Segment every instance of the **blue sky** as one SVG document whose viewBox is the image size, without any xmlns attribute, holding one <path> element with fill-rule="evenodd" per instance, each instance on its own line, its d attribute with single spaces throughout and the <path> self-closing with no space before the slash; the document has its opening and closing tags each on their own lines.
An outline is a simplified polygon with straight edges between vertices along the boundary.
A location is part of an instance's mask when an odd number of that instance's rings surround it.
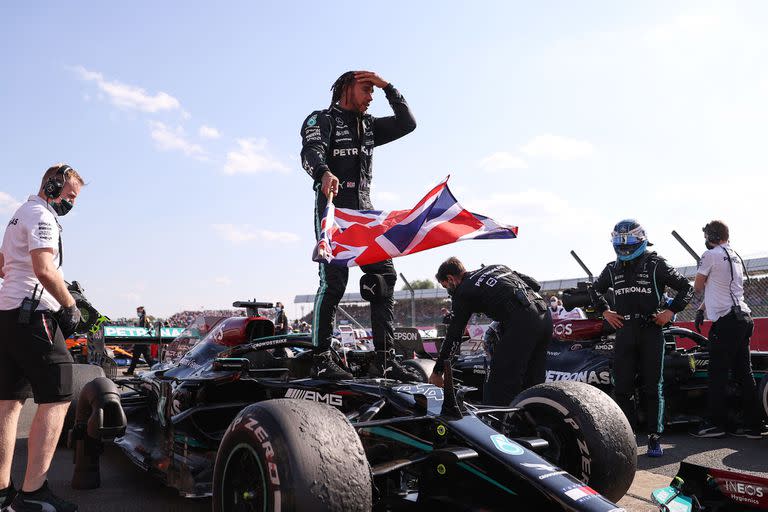
<svg viewBox="0 0 768 512">
<path fill-rule="evenodd" d="M 419 122 L 416 132 L 374 152 L 373 205 L 382 210 L 410 208 L 431 185 L 450 173 L 452 190 L 466 208 L 521 227 L 518 240 L 466 242 L 395 260 L 396 267 L 410 279 L 430 278 L 443 258 L 456 254 L 470 266 L 502 262 L 543 280 L 578 276 L 582 272 L 567 252 L 574 248 L 595 271 L 613 257 L 608 234 L 617 219 L 635 217 L 645 224 L 659 252 L 676 265 L 690 264 L 689 258 L 668 233 L 675 228 L 701 250 L 701 225 L 718 216 L 730 224 L 733 244 L 745 257 L 766 252 L 761 214 L 766 188 L 768 93 L 768 4 L 761 2 L 482 2 L 293 3 L 239 2 L 127 2 L 3 2 L 0 6 L 0 151 L 3 155 L 0 214 L 6 216 L 39 185 L 39 177 L 49 165 L 62 160 L 79 170 L 88 183 L 74 211 L 64 219 L 65 277 L 79 280 L 102 312 L 114 317 L 131 314 L 140 302 L 151 314 L 166 315 L 185 308 L 224 307 L 239 299 L 284 300 L 316 291 L 317 272 L 309 257 L 313 246 L 311 182 L 298 163 L 300 123 L 311 111 L 328 106 L 330 84 L 346 69 L 371 69 L 400 88 Z M 376 116 L 390 113 L 383 93 L 377 92 L 370 111 Z M 360 270 L 352 271 L 349 290 L 356 288 Z M 288 305 L 289 316 L 301 313 L 301 306 Z"/>
</svg>

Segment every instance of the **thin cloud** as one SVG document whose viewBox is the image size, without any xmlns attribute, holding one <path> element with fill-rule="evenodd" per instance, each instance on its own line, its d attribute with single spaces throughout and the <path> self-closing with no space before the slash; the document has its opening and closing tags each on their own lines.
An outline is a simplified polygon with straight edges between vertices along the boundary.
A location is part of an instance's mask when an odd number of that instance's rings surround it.
<svg viewBox="0 0 768 512">
<path fill-rule="evenodd" d="M 266 139 L 237 139 L 238 149 L 234 150 L 228 152 L 225 166 L 223 170 L 225 174 L 231 175 L 238 174 L 251 174 L 274 171 L 281 172 L 288 172 L 288 167 L 270 154 L 266 148 L 267 144 Z"/>
<path fill-rule="evenodd" d="M 528 166 L 526 162 L 521 158 L 509 152 L 495 152 L 479 161 L 478 164 L 483 170 L 490 172 L 494 172 L 519 169 L 526 169 Z"/>
<path fill-rule="evenodd" d="M 202 125 L 199 129 L 199 136 L 206 139 L 217 139 L 221 137 L 220 132 L 216 128 L 207 126 L 208 125 Z"/>
<path fill-rule="evenodd" d="M 215 278 L 214 279 L 214 283 L 225 286 L 231 285 L 232 281 L 229 277 L 225 276 L 219 276 Z"/>
<path fill-rule="evenodd" d="M 97 86 L 110 100 L 113 104 L 121 108 L 133 109 L 151 113 L 162 111 L 180 110 L 181 105 L 178 99 L 162 91 L 152 95 L 143 88 L 114 81 L 106 80 L 101 73 L 88 70 L 81 66 L 76 66 L 74 70 L 82 80 L 95 82 Z"/>
<path fill-rule="evenodd" d="M 4 192 L 0 191 L 0 212 L 5 213 L 11 213 L 15 211 L 22 204 L 10 195 Z"/>
<path fill-rule="evenodd" d="M 202 147 L 187 140 L 183 130 L 180 126 L 175 131 L 163 123 L 155 121 L 150 121 L 150 130 L 152 139 L 155 140 L 157 147 L 162 150 L 171 151 L 181 151 L 187 156 L 194 157 L 200 159 L 206 159 L 206 152 Z"/>
<path fill-rule="evenodd" d="M 250 225 L 218 224 L 214 224 L 213 227 L 219 237 L 233 243 L 241 243 L 255 241 L 262 241 L 282 243 L 291 243 L 296 242 L 300 239 L 298 235 L 288 232 L 279 232 L 271 231 L 255 228 Z"/>
<path fill-rule="evenodd" d="M 571 138 L 548 134 L 535 137 L 529 142 L 520 148 L 522 152 L 531 157 L 543 157 L 558 160 L 571 160 L 590 157 L 594 152 L 594 148 L 592 144 L 588 142 Z"/>
</svg>

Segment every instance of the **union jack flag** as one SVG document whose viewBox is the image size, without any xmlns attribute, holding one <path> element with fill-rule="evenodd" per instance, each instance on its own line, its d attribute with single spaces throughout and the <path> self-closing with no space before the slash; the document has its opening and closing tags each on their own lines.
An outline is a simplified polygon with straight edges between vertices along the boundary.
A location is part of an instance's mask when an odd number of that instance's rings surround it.
<svg viewBox="0 0 768 512">
<path fill-rule="evenodd" d="M 487 217 L 469 212 L 461 206 L 448 188 L 447 178 L 434 187 L 411 210 L 381 211 L 361 211 L 336 207 L 330 201 L 325 210 L 321 225 L 321 233 L 312 257 L 314 261 L 349 267 L 366 265 L 468 239 L 497 239 L 516 238 L 518 230 L 516 226 L 501 224 Z"/>
</svg>

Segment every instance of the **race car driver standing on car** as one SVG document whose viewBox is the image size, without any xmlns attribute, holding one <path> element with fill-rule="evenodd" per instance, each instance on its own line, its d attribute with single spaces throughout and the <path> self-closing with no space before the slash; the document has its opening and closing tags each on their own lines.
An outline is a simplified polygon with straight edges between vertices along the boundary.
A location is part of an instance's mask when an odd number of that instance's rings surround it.
<svg viewBox="0 0 768 512">
<path fill-rule="evenodd" d="M 632 424 L 636 422 L 636 406 L 634 402 L 635 378 L 638 373 L 642 380 L 642 392 L 646 407 L 645 416 L 649 436 L 647 455 L 653 457 L 663 456 L 660 438 L 664 426 L 663 361 L 665 344 L 662 327 L 671 321 L 673 315 L 683 310 L 693 297 L 693 289 L 689 282 L 656 253 L 647 250 L 648 242 L 645 230 L 636 220 L 628 219 L 616 224 L 612 233 L 612 241 L 617 259 L 606 266 L 590 290 L 595 309 L 601 312 L 606 321 L 617 330 L 615 344 L 613 376 L 616 401 Z M 664 291 L 667 286 L 676 291 L 677 295 L 668 308 L 662 303 Z M 615 310 L 610 308 L 607 301 L 600 294 L 605 294 L 611 287 L 615 292 Z"/>
<path fill-rule="evenodd" d="M 488 265 L 476 271 L 467 271 L 460 259 L 452 257 L 441 263 L 435 278 L 452 296 L 453 318 L 449 326 L 432 374 L 429 380 L 433 385 L 443 386 L 444 362 L 451 360 L 459 350 L 465 326 L 473 313 L 483 313 L 499 323 L 500 339 L 493 348 L 490 369 L 486 376 L 483 398 L 484 404 L 507 406 L 518 393 L 527 388 L 545 381 L 546 350 L 552 335 L 552 318 L 546 302 L 538 293 L 541 287 L 535 279 L 514 271 L 503 265 Z"/>
<path fill-rule="evenodd" d="M 301 128 L 302 146 L 301 156 L 303 167 L 314 181 L 315 199 L 314 225 L 316 237 L 320 237 L 320 224 L 329 196 L 333 195 L 333 202 L 336 207 L 364 210 L 374 209 L 370 197 L 373 148 L 393 141 L 413 131 L 417 125 L 404 98 L 393 86 L 374 73 L 367 71 L 348 71 L 340 76 L 332 86 L 332 100 L 329 108 L 313 112 L 306 118 Z M 330 348 L 336 310 L 345 291 L 348 279 L 348 268 L 319 263 L 320 284 L 315 299 L 312 333 L 316 351 L 313 372 L 314 376 L 332 379 L 351 378 L 351 374 L 335 363 L 331 356 Z M 371 376 L 382 376 L 387 369 L 387 377 L 402 380 L 411 380 L 416 376 L 389 358 L 389 351 L 394 335 L 393 325 L 394 307 L 393 292 L 397 276 L 391 259 L 361 267 L 364 273 L 381 275 L 387 289 L 380 292 L 382 296 L 371 303 L 371 318 L 376 360 L 370 367 Z M 365 113 L 373 98 L 374 87 L 382 89 L 394 112 L 394 116 L 377 118 Z"/>
<path fill-rule="evenodd" d="M 48 487 L 46 478 L 73 393 L 72 360 L 64 340 L 73 333 L 80 320 L 80 312 L 64 280 L 61 269 L 63 257 L 59 218 L 70 211 L 85 181 L 68 165 L 58 164 L 45 171 L 39 193 L 31 196 L 16 210 L 6 228 L 0 250 L 0 276 L 3 280 L 0 290 L 0 509 L 18 512 L 34 511 L 71 512 L 78 507 L 55 496 Z M 38 406 L 29 434 L 27 466 L 23 485 L 17 495 L 10 477 L 18 423 L 23 403 L 31 395 Z"/>
<path fill-rule="evenodd" d="M 713 220 L 703 228 L 707 250 L 701 257 L 694 284 L 697 295 L 704 291 L 703 309 L 698 309 L 695 327 L 699 330 L 705 314 L 713 323 L 709 332 L 709 420 L 690 433 L 697 437 L 723 437 L 728 429 L 732 435 L 754 439 L 761 439 L 765 433 L 762 424 L 758 394 L 751 366 L 750 341 L 754 328 L 751 312 L 744 299 L 742 262 L 737 253 L 729 246 L 729 228 L 723 221 Z M 729 374 L 740 385 L 742 401 L 739 405 L 745 425 L 739 427 L 728 425 L 728 412 L 727 395 Z"/>
</svg>

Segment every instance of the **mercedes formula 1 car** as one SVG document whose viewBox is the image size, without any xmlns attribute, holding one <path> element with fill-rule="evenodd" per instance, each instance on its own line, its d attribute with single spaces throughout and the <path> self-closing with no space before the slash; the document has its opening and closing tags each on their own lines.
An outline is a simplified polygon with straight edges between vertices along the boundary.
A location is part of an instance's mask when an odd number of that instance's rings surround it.
<svg viewBox="0 0 768 512">
<path fill-rule="evenodd" d="M 76 453 L 73 487 L 83 489 L 99 486 L 99 455 L 105 441 L 113 440 L 138 467 L 151 473 L 187 497 L 211 496 L 214 511 L 289 510 L 435 510 L 521 510 L 618 511 L 614 502 L 622 497 L 632 482 L 636 467 L 636 442 L 626 418 L 612 400 L 595 387 L 576 382 L 548 383 L 524 391 L 511 407 L 481 407 L 463 401 L 467 389 L 453 384 L 451 367 L 446 368 L 444 389 L 423 383 L 361 378 L 336 382 L 309 377 L 314 347 L 306 335 L 274 336 L 274 324 L 266 318 L 249 315 L 221 320 L 184 354 L 137 377 L 115 381 L 101 377 L 86 384 L 78 400 L 75 426 L 69 436 Z M 348 368 L 363 376 L 371 352 L 346 352 Z M 262 303 L 234 303 L 254 311 Z M 118 393 L 117 384 L 130 391 Z"/>
<path fill-rule="evenodd" d="M 612 375 L 615 333 L 608 323 L 592 313 L 590 318 L 554 321 L 553 336 L 547 353 L 546 382 L 577 381 L 588 383 L 610 394 L 613 389 Z M 670 325 L 662 329 L 666 340 L 663 368 L 665 403 L 665 420 L 668 425 L 701 421 L 707 410 L 708 368 L 709 359 L 708 340 L 700 334 L 685 328 Z M 467 395 L 469 400 L 482 402 L 482 391 L 493 345 L 499 337 L 497 324 L 493 323 L 486 333 L 485 344 L 473 353 L 464 354 L 456 358 L 453 367 L 462 383 L 477 389 Z M 752 366 L 764 414 L 768 417 L 768 351 L 751 351 Z M 416 350 L 419 359 L 409 363 L 422 368 L 425 373 L 430 373 L 434 363 L 428 359 L 438 352 L 441 339 L 419 340 L 422 350 Z M 740 404 L 740 389 L 733 384 L 729 390 L 729 404 Z M 738 426 L 740 419 L 734 409 L 729 420 Z M 638 380 L 636 398 L 639 405 L 643 399 Z M 569 301 L 581 306 L 587 305 L 582 297 Z M 640 404 L 637 408 L 642 424 L 644 409 Z M 404 353 L 414 353 L 411 345 Z M 564 294 L 564 303 L 568 303 L 570 298 Z"/>
</svg>

